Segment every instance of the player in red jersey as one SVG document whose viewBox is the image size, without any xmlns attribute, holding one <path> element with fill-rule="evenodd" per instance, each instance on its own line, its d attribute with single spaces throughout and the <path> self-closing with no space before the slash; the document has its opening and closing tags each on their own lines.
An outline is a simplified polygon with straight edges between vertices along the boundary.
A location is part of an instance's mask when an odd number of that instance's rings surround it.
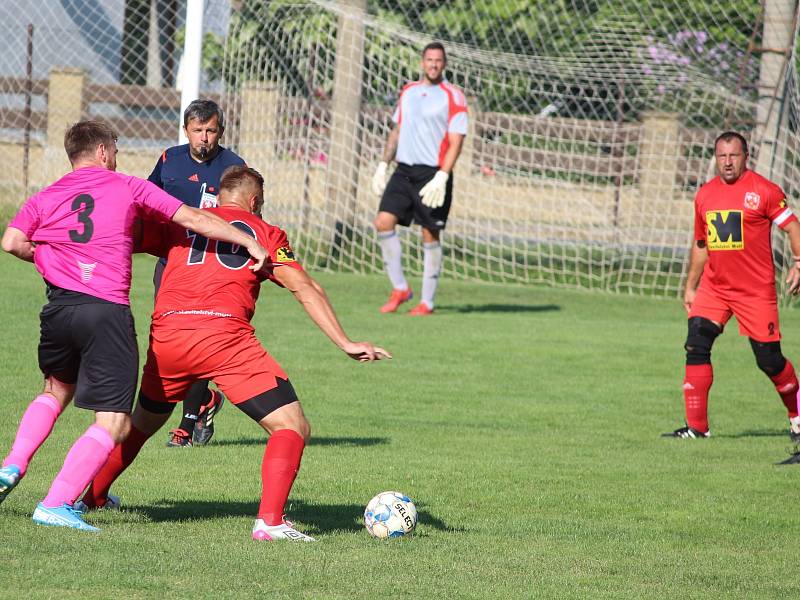
<svg viewBox="0 0 800 600">
<path fill-rule="evenodd" d="M 792 441 L 800 441 L 800 421 L 797 404 L 798 381 L 792 364 L 781 352 L 775 277 L 771 241 L 771 227 L 773 222 L 788 234 L 794 260 L 787 279 L 789 293 L 796 294 L 800 291 L 800 223 L 786 204 L 785 196 L 780 187 L 747 168 L 748 151 L 746 140 L 737 132 L 724 132 L 715 141 L 717 176 L 699 189 L 695 199 L 695 241 L 692 247 L 684 301 L 688 316 L 685 377 L 683 385 L 687 425 L 665 435 L 683 438 L 706 438 L 710 436 L 707 412 L 708 394 L 713 381 L 711 358 L 712 344 L 733 314 L 737 318 L 740 334 L 748 336 L 758 367 L 771 379 L 787 410 Z"/>
<path fill-rule="evenodd" d="M 81 511 L 107 505 L 110 485 L 135 458 L 145 441 L 166 423 L 174 407 L 196 380 L 212 380 L 233 404 L 261 425 L 269 435 L 262 464 L 262 497 L 253 535 L 253 539 L 314 541 L 284 520 L 283 510 L 299 467 L 304 448 L 310 436 L 310 427 L 287 375 L 260 344 L 250 323 L 262 281 L 269 280 L 290 290 L 322 331 L 349 357 L 362 362 L 391 358 L 387 351 L 366 342 L 353 342 L 346 336 L 323 289 L 298 264 L 284 232 L 259 218 L 263 201 L 263 179 L 256 171 L 243 165 L 229 167 L 220 180 L 219 208 L 207 209 L 256 239 L 266 248 L 272 262 L 259 273 L 247 268 L 251 258 L 240 247 L 213 241 L 171 225 L 145 229 L 141 249 L 168 258 L 152 319 L 147 362 L 144 368 L 138 404 L 133 414 L 131 434 L 116 447 L 84 496 Z"/>
</svg>

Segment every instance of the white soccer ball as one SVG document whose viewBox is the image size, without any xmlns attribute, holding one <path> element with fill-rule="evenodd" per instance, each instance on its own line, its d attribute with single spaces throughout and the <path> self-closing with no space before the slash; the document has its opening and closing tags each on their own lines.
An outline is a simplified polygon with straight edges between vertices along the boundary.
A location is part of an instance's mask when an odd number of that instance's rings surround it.
<svg viewBox="0 0 800 600">
<path fill-rule="evenodd" d="M 412 500 L 401 492 L 387 491 L 378 494 L 370 500 L 365 510 L 364 516 L 366 529 L 373 537 L 381 539 L 400 537 L 411 533 L 415 529 L 418 517 L 416 508 Z"/>
</svg>

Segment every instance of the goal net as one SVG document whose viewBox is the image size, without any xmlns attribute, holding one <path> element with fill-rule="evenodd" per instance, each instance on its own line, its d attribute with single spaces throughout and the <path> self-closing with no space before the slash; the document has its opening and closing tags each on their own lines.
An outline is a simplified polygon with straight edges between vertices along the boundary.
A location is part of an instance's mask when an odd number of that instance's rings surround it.
<svg viewBox="0 0 800 600">
<path fill-rule="evenodd" d="M 741 130 L 751 141 L 754 167 L 781 184 L 792 198 L 797 190 L 797 91 L 793 41 L 796 24 L 794 3 L 772 4 L 768 15 L 756 2 L 734 14 L 713 3 L 659 2 L 544 3 L 517 2 L 461 3 L 370 2 L 362 13 L 356 3 L 248 4 L 232 18 L 222 74 L 235 94 L 255 81 L 262 82 L 263 131 L 240 131 L 240 150 L 266 167 L 271 184 L 270 202 L 280 221 L 296 230 L 314 263 L 337 269 L 377 271 L 383 266 L 370 224 L 378 202 L 368 185 L 390 126 L 389 116 L 403 82 L 418 77 L 419 50 L 426 42 L 441 38 L 448 44 L 448 78 L 464 89 L 469 99 L 471 128 L 455 173 L 454 205 L 445 238 L 445 276 L 526 283 L 533 282 L 643 293 L 679 293 L 692 234 L 692 199 L 697 186 L 713 175 L 712 141 L 722 129 Z M 785 30 L 780 63 L 770 89 L 759 85 L 764 53 L 754 52 L 764 42 L 766 15 L 769 27 Z M 418 235 L 413 230 L 403 235 L 412 273 L 422 271 Z M 337 103 L 333 93 L 346 94 L 348 89 L 361 91 L 355 104 Z"/>
<path fill-rule="evenodd" d="M 447 78 L 467 93 L 471 124 L 454 175 L 454 201 L 444 239 L 444 277 L 520 283 L 536 283 L 642 294 L 678 295 L 685 276 L 693 225 L 692 200 L 697 187 L 714 175 L 712 141 L 724 129 L 740 130 L 751 143 L 751 166 L 783 187 L 792 203 L 800 197 L 800 154 L 796 0 L 753 0 L 734 6 L 698 0 L 602 0 L 598 2 L 516 0 L 425 2 L 406 0 L 289 1 L 207 0 L 202 93 L 220 100 L 228 114 L 225 142 L 265 175 L 267 182 L 266 218 L 288 230 L 303 261 L 311 267 L 368 273 L 382 271 L 382 261 L 371 223 L 379 201 L 369 186 L 391 125 L 391 113 L 404 83 L 419 77 L 419 51 L 428 41 L 443 40 L 448 54 Z M 74 67 L 85 73 L 80 113 L 109 117 L 123 129 L 121 169 L 147 175 L 162 147 L 173 144 L 179 118 L 174 102 L 185 3 L 174 0 L 104 2 L 103 14 L 118 34 L 98 35 L 103 19 L 92 19 L 93 36 L 52 14 L 50 20 L 67 29 L 39 27 L 40 45 L 59 44 L 57 55 L 34 60 L 34 81 L 43 87 L 53 67 Z M 28 16 L 0 14 L 14 52 L 17 91 L 24 68 L 25 20 Z M 29 131 L 31 151 L 46 150 L 53 99 L 40 92 L 31 110 L 41 119 Z M 409 275 L 421 275 L 422 255 L 418 231 L 400 229 Z M 0 78 L 0 115 L 24 113 L 25 92 L 3 90 Z M 78 1 L 30 2 L 31 13 L 77 8 Z M 18 150 L 23 128 L 18 121 L 0 130 Z M 19 189 L 17 171 L 0 174 L 0 190 Z M 782 234 L 775 233 L 776 264 L 783 269 L 787 250 Z M 36 170 L 27 178 L 28 189 L 44 184 Z M 74 50 L 88 43 L 97 56 Z"/>
</svg>

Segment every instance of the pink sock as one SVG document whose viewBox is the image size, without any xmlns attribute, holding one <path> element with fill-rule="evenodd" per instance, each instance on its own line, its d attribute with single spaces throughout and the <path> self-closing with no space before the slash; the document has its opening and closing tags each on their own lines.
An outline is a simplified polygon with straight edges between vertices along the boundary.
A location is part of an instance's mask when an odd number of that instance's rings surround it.
<svg viewBox="0 0 800 600">
<path fill-rule="evenodd" d="M 86 431 L 74 444 L 67 455 L 61 470 L 54 480 L 46 497 L 43 501 L 43 506 L 51 508 L 58 507 L 65 503 L 72 505 L 78 497 L 90 483 L 100 469 L 104 465 L 115 445 L 114 441 L 108 432 L 94 423 Z"/>
<path fill-rule="evenodd" d="M 2 464 L 3 467 L 13 464 L 20 468 L 20 473 L 24 475 L 34 454 L 50 434 L 56 421 L 62 410 L 61 405 L 50 395 L 42 394 L 32 401 L 22 417 L 14 443 L 10 452 Z"/>
</svg>

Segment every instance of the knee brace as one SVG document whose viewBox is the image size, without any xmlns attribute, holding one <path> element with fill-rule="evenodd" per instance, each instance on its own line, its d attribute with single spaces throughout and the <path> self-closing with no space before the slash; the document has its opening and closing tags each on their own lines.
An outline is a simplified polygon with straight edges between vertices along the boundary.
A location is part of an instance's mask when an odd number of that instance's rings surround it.
<svg viewBox="0 0 800 600">
<path fill-rule="evenodd" d="M 771 377 L 778 375 L 782 372 L 786 364 L 786 360 L 781 351 L 780 341 L 768 342 L 758 342 L 750 337 L 750 342 L 756 361 L 758 367 L 767 375 Z"/>
<path fill-rule="evenodd" d="M 711 360 L 711 349 L 715 339 L 721 332 L 718 326 L 710 320 L 703 317 L 692 317 L 688 319 L 688 333 L 685 345 L 686 355 L 686 365 L 693 365 L 710 364 Z"/>
<path fill-rule="evenodd" d="M 159 414 L 170 414 L 177 404 L 173 402 L 161 402 L 153 401 L 140 390 L 138 400 L 138 404 L 144 409 L 149 412 Z"/>
</svg>

